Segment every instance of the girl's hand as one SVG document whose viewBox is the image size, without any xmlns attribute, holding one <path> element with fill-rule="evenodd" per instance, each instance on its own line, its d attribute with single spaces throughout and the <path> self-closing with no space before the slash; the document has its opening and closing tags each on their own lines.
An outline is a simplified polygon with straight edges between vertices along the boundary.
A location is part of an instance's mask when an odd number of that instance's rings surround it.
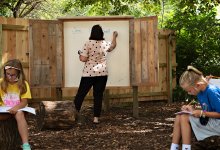
<svg viewBox="0 0 220 150">
<path fill-rule="evenodd" d="M 192 105 L 183 105 L 181 108 L 182 111 L 188 111 L 193 112 L 194 109 Z"/>
<path fill-rule="evenodd" d="M 192 113 L 193 116 L 199 118 L 201 114 L 201 110 L 194 110 Z"/>
<path fill-rule="evenodd" d="M 18 109 L 15 107 L 12 108 L 8 110 L 10 114 L 11 114 L 15 115 L 17 113 Z"/>
</svg>

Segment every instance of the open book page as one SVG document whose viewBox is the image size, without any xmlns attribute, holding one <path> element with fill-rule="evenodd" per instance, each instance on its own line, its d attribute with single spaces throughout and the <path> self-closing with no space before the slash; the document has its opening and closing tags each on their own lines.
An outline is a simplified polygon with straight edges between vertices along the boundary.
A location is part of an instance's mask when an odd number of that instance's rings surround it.
<svg viewBox="0 0 220 150">
<path fill-rule="evenodd" d="M 25 111 L 33 114 L 36 115 L 36 112 L 34 108 L 30 107 L 24 107 L 24 108 L 17 110 L 20 111 Z M 12 108 L 13 107 L 4 106 L 0 106 L 0 113 L 8 113 L 8 110 Z"/>
<path fill-rule="evenodd" d="M 192 112 L 188 111 L 182 111 L 175 113 L 176 115 L 181 114 L 188 114 L 192 115 Z"/>
</svg>

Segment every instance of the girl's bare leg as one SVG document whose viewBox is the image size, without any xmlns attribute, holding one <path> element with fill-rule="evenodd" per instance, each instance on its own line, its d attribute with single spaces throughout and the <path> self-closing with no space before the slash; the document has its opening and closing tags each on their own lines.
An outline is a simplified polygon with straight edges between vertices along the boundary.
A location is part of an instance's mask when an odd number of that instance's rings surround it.
<svg viewBox="0 0 220 150">
<path fill-rule="evenodd" d="M 181 125 L 182 140 L 182 143 L 185 144 L 190 145 L 191 143 L 191 128 L 189 120 L 189 115 L 185 114 L 187 115 L 181 115 L 180 121 Z"/>
<path fill-rule="evenodd" d="M 180 142 L 181 134 L 180 117 L 182 116 L 178 115 L 177 115 L 175 119 L 173 130 L 173 132 L 172 143 L 179 144 Z"/>
<path fill-rule="evenodd" d="M 26 121 L 24 112 L 20 111 L 19 111 L 15 114 L 15 118 L 17 122 L 18 128 L 19 133 L 21 137 L 23 143 L 27 143 L 28 141 L 28 126 Z"/>
</svg>

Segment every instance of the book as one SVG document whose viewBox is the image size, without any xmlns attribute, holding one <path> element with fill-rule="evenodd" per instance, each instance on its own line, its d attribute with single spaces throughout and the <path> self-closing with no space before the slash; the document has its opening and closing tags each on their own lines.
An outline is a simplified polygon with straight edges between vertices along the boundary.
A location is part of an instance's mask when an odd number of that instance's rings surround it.
<svg viewBox="0 0 220 150">
<path fill-rule="evenodd" d="M 17 110 L 20 111 L 25 111 L 33 114 L 36 115 L 36 112 L 34 108 L 30 107 L 24 107 L 24 108 Z M 9 113 L 9 111 L 7 111 L 13 107 L 5 106 L 0 106 L 0 113 Z"/>
<path fill-rule="evenodd" d="M 182 111 L 175 113 L 175 115 L 182 114 L 188 114 L 192 115 L 192 112 L 188 111 Z"/>
</svg>

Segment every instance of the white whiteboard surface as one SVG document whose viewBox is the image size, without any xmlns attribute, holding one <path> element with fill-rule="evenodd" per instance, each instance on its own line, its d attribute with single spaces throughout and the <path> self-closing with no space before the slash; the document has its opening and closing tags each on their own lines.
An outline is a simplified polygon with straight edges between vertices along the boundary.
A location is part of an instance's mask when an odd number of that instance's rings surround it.
<svg viewBox="0 0 220 150">
<path fill-rule="evenodd" d="M 219 87 L 220 89 L 220 79 L 210 79 L 209 82 L 210 83 Z"/>
<path fill-rule="evenodd" d="M 79 60 L 79 56 L 77 52 L 82 49 L 85 42 L 89 40 L 90 35 L 92 26 L 97 24 L 101 25 L 104 33 L 104 37 L 106 41 L 112 41 L 112 35 L 113 31 L 117 31 L 118 33 L 117 41 L 117 45 L 115 49 L 107 55 L 108 73 L 109 71 L 107 86 L 130 86 L 129 58 L 129 21 L 125 21 L 82 21 L 64 22 L 64 55 L 65 71 L 64 75 L 65 79 L 64 87 L 78 87 L 80 82 L 81 77 L 84 63 Z"/>
</svg>

